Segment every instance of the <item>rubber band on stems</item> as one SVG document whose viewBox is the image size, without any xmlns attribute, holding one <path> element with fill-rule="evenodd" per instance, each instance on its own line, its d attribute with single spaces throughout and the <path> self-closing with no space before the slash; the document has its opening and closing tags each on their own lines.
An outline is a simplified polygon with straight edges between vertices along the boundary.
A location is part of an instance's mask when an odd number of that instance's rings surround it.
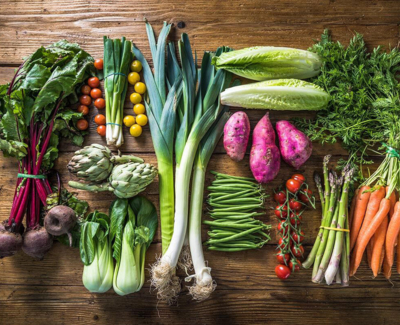
<svg viewBox="0 0 400 325">
<path fill-rule="evenodd" d="M 105 77 L 103 78 L 105 79 L 111 76 L 116 75 L 120 75 L 126 77 L 127 77 L 127 75 L 123 73 L 117 72 L 115 73 L 111 73 Z"/>
<path fill-rule="evenodd" d="M 122 127 L 122 125 L 117 123 L 113 123 L 109 122 L 110 123 L 106 123 L 106 125 L 114 125 Z"/>
<path fill-rule="evenodd" d="M 36 175 L 28 174 L 18 173 L 17 176 L 17 178 L 23 178 L 40 179 L 45 179 L 48 177 L 45 175 Z"/>
<path fill-rule="evenodd" d="M 320 226 L 321 229 L 331 230 L 345 232 L 350 232 L 350 230 L 349 229 L 345 229 L 332 227 Z"/>
<path fill-rule="evenodd" d="M 382 143 L 383 146 L 387 149 L 386 152 L 390 157 L 394 157 L 400 159 L 400 155 L 399 151 L 392 147 L 391 147 L 385 143 Z"/>
</svg>

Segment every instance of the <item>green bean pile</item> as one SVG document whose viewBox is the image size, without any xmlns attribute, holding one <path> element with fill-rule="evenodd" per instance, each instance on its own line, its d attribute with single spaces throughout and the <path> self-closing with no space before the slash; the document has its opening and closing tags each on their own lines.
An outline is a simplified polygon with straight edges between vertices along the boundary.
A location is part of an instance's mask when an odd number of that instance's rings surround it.
<svg viewBox="0 0 400 325">
<path fill-rule="evenodd" d="M 215 175 L 215 179 L 208 188 L 209 192 L 208 203 L 210 206 L 209 216 L 214 220 L 205 220 L 203 223 L 209 225 L 211 230 L 208 232 L 209 238 L 205 243 L 210 250 L 232 252 L 260 248 L 270 240 L 270 235 L 264 231 L 269 230 L 271 226 L 265 224 L 259 220 L 254 219 L 255 216 L 261 216 L 266 215 L 264 201 L 267 196 L 263 188 L 252 178 L 232 176 L 212 171 L 210 172 Z"/>
</svg>

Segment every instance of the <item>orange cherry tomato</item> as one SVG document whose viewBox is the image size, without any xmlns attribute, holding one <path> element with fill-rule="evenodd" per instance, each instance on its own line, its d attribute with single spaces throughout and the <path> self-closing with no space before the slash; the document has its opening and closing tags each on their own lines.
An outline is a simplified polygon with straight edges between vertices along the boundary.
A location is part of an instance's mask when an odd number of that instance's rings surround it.
<svg viewBox="0 0 400 325">
<path fill-rule="evenodd" d="M 100 114 L 99 114 L 95 116 L 94 120 L 97 125 L 105 125 L 106 123 L 106 119 L 104 115 Z"/>
<path fill-rule="evenodd" d="M 81 88 L 81 90 L 82 94 L 87 95 L 89 95 L 91 90 L 91 87 L 87 85 L 83 85 Z"/>
<path fill-rule="evenodd" d="M 100 136 L 104 137 L 106 134 L 106 126 L 104 125 L 99 125 L 97 128 L 97 132 Z"/>
<path fill-rule="evenodd" d="M 92 88 L 98 88 L 100 84 L 100 80 L 96 77 L 92 77 L 88 79 L 88 85 Z"/>
<path fill-rule="evenodd" d="M 94 99 L 101 98 L 102 96 L 102 91 L 98 88 L 93 88 L 90 93 L 90 96 Z"/>
<path fill-rule="evenodd" d="M 102 70 L 103 68 L 103 59 L 96 59 L 94 63 L 95 68 L 98 70 Z"/>
<path fill-rule="evenodd" d="M 77 109 L 77 112 L 82 113 L 84 116 L 88 114 L 89 113 L 89 109 L 88 106 L 84 105 L 80 105 Z"/>
<path fill-rule="evenodd" d="M 94 101 L 94 106 L 99 109 L 104 109 L 105 107 L 105 100 L 103 98 L 99 98 Z"/>
<path fill-rule="evenodd" d="M 92 100 L 93 99 L 89 96 L 87 95 L 83 95 L 81 96 L 80 96 L 79 100 L 82 105 L 90 106 L 89 105 L 91 104 Z"/>
<path fill-rule="evenodd" d="M 84 119 L 81 119 L 77 121 L 76 126 L 78 129 L 82 131 L 87 129 L 88 127 L 88 121 Z"/>
</svg>

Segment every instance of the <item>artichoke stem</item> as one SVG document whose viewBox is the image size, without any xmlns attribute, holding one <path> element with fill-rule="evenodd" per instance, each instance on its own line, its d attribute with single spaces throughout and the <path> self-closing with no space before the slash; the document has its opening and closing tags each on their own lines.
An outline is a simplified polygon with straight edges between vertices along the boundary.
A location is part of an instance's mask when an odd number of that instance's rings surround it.
<svg viewBox="0 0 400 325">
<path fill-rule="evenodd" d="M 94 185 L 86 184 L 74 181 L 69 181 L 68 184 L 70 187 L 78 189 L 83 190 L 94 192 L 113 191 L 113 188 L 109 186 L 109 184 L 108 183 L 104 183 L 100 185 Z"/>
</svg>

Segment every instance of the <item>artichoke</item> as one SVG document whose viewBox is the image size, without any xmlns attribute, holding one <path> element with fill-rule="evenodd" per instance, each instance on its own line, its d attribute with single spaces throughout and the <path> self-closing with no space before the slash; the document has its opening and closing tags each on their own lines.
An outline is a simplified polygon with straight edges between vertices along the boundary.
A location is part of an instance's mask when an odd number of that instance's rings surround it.
<svg viewBox="0 0 400 325">
<path fill-rule="evenodd" d="M 143 159 L 133 156 L 113 156 L 111 152 L 107 147 L 97 144 L 93 144 L 76 151 L 74 155 L 68 164 L 67 167 L 70 172 L 90 182 L 101 182 L 107 179 L 116 163 L 137 162 L 142 163 Z"/>
<path fill-rule="evenodd" d="M 95 185 L 85 184 L 73 181 L 68 182 L 70 187 L 94 192 L 111 191 L 119 198 L 131 198 L 144 190 L 154 179 L 158 173 L 157 168 L 147 163 L 140 163 L 128 162 L 130 163 L 121 164 L 114 167 L 108 181 L 110 182 L 99 185 Z"/>
</svg>

